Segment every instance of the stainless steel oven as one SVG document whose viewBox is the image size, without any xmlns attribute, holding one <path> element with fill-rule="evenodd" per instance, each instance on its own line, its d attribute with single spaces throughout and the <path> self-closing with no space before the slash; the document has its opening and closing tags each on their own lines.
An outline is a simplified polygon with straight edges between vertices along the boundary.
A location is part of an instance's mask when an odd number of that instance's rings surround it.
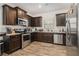
<svg viewBox="0 0 79 59">
<path fill-rule="evenodd" d="M 21 42 L 22 40 L 22 46 L 21 44 L 22 48 L 23 48 L 27 46 L 31 43 L 31 33 L 27 31 L 29 31 L 28 27 L 27 29 L 20 28 L 22 29 L 15 29 L 16 34 L 17 33 L 21 33 L 22 35 Z"/>
<path fill-rule="evenodd" d="M 22 34 L 22 48 L 26 47 L 27 46 L 31 43 L 31 34 L 29 33 L 25 33 L 27 34 Z"/>
</svg>

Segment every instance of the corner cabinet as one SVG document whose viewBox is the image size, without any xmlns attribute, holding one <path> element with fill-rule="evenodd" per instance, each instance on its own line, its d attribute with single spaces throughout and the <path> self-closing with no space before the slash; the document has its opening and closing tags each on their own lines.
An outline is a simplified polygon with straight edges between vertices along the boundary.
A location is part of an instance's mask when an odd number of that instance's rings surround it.
<svg viewBox="0 0 79 59">
<path fill-rule="evenodd" d="M 16 9 L 11 7 L 7 5 L 3 5 L 3 25 L 16 25 Z"/>
<path fill-rule="evenodd" d="M 31 26 L 34 27 L 42 27 L 42 17 L 32 17 L 31 20 Z"/>
</svg>

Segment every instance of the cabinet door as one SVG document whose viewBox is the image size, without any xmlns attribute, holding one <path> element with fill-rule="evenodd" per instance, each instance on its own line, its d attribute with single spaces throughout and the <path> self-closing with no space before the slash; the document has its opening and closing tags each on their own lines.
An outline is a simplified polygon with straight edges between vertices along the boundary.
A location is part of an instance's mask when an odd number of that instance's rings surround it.
<svg viewBox="0 0 79 59">
<path fill-rule="evenodd" d="M 13 36 L 12 41 L 14 42 L 15 48 L 13 49 L 17 49 L 20 48 L 21 44 L 21 43 L 20 39 L 21 41 L 20 35 L 15 35 L 17 36 Z M 13 41 L 13 39 L 14 39 L 14 40 Z"/>
<path fill-rule="evenodd" d="M 53 43 L 53 35 L 50 33 L 44 33 L 44 41 L 48 43 Z"/>
<path fill-rule="evenodd" d="M 15 45 L 15 41 L 13 37 L 13 41 L 12 39 L 9 43 L 9 51 L 14 51 L 16 47 Z"/>
<path fill-rule="evenodd" d="M 22 10 L 18 9 L 18 18 L 23 18 L 24 16 L 23 17 L 24 12 Z"/>
<path fill-rule="evenodd" d="M 17 18 L 24 18 L 22 19 L 26 18 L 27 13 L 26 15 L 27 12 L 24 10 L 18 7 L 15 7 L 15 8 L 17 12 Z"/>
<path fill-rule="evenodd" d="M 33 33 L 31 33 L 31 42 L 36 41 L 37 41 L 37 33 L 35 32 Z"/>
<path fill-rule="evenodd" d="M 53 43 L 53 34 L 49 33 L 37 33 L 36 41 L 44 42 L 49 43 Z"/>
<path fill-rule="evenodd" d="M 10 8 L 8 15 L 9 26 L 10 25 L 15 25 L 16 23 L 16 10 L 12 8 Z"/>
<path fill-rule="evenodd" d="M 59 26 L 66 26 L 66 14 L 64 13 L 60 14 L 56 14 L 56 25 Z"/>
<path fill-rule="evenodd" d="M 51 33 L 47 33 L 46 35 L 45 33 L 45 39 L 47 43 L 53 43 L 53 35 Z"/>
<path fill-rule="evenodd" d="M 31 23 L 32 17 L 28 15 L 27 14 L 28 18 L 27 16 L 28 22 L 28 26 L 31 27 Z"/>
<path fill-rule="evenodd" d="M 36 17 L 35 20 L 35 26 L 37 27 L 41 27 L 42 23 L 41 25 L 41 17 Z"/>
<path fill-rule="evenodd" d="M 6 25 L 15 25 L 16 23 L 16 10 L 13 8 L 7 5 L 4 5 L 3 8 L 3 24 Z"/>
<path fill-rule="evenodd" d="M 9 49 L 5 52 L 7 53 L 10 53 L 20 48 L 21 46 L 21 44 L 20 37 L 15 35 L 16 36 L 10 36 L 10 41 L 7 43 L 9 44 L 7 48 Z"/>
<path fill-rule="evenodd" d="M 20 39 L 16 38 L 15 45 L 15 49 L 19 49 L 21 46 Z"/>
<path fill-rule="evenodd" d="M 44 42 L 43 41 L 44 39 L 42 38 L 44 38 L 42 33 L 37 33 L 36 41 Z"/>
<path fill-rule="evenodd" d="M 35 22 L 34 18 L 31 18 L 31 27 L 34 27 L 35 26 Z"/>
<path fill-rule="evenodd" d="M 31 21 L 32 27 L 41 27 L 42 25 L 42 17 L 33 17 Z"/>
</svg>

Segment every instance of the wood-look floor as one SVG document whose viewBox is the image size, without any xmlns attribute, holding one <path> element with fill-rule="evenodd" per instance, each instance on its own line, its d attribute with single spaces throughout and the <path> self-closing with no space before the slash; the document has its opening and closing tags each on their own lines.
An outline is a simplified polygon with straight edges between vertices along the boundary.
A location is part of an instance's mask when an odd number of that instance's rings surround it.
<svg viewBox="0 0 79 59">
<path fill-rule="evenodd" d="M 76 57 L 77 53 L 77 49 L 74 47 L 70 47 L 58 45 L 50 44 L 50 43 L 36 42 L 37 41 L 33 42 L 28 46 L 22 49 L 16 51 L 10 54 L 9 55 L 4 53 L 3 56 L 74 56 L 75 55 Z"/>
</svg>

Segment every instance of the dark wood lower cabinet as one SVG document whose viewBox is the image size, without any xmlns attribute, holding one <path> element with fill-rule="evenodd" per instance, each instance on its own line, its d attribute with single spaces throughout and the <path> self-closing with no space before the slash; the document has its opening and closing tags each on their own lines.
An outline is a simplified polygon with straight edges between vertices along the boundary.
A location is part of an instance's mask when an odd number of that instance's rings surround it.
<svg viewBox="0 0 79 59">
<path fill-rule="evenodd" d="M 38 33 L 34 32 L 32 33 L 31 34 L 31 42 L 34 42 L 37 36 L 37 34 Z"/>
<path fill-rule="evenodd" d="M 8 39 L 4 42 L 4 49 L 5 47 L 4 51 L 9 54 L 16 50 L 20 49 L 21 47 L 21 36 L 19 35 L 12 35 L 14 36 L 9 36 L 5 37 Z"/>
<path fill-rule="evenodd" d="M 38 32 L 34 32 L 33 34 L 32 32 L 31 38 L 32 42 L 35 41 L 43 42 L 50 43 L 54 44 L 54 34 L 58 34 L 58 33 L 50 33 Z M 60 34 L 60 32 L 59 35 L 63 35 L 63 44 L 60 45 L 64 45 L 65 47 L 66 43 L 66 34 Z M 59 44 L 58 43 L 58 45 L 59 45 Z"/>
<path fill-rule="evenodd" d="M 66 45 L 66 34 L 63 34 L 63 45 L 67 46 Z"/>
<path fill-rule="evenodd" d="M 49 43 L 53 43 L 53 34 L 51 33 L 32 33 L 32 42 L 35 41 L 44 42 Z"/>
</svg>

